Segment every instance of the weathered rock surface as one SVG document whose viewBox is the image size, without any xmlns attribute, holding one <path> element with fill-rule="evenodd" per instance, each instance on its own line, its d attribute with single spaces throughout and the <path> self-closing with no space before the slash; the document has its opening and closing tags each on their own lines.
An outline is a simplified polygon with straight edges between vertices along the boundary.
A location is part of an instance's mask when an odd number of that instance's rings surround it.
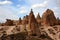
<svg viewBox="0 0 60 40">
<path fill-rule="evenodd" d="M 41 25 L 41 18 L 39 14 L 39 12 L 36 18 L 36 19 L 38 23 L 38 25 Z"/>
<path fill-rule="evenodd" d="M 13 21 L 9 19 L 6 19 L 5 26 L 12 26 L 13 25 Z"/>
<path fill-rule="evenodd" d="M 26 34 L 25 32 L 21 33 L 20 33 L 8 35 L 3 35 L 0 39 L 1 40 L 25 40 L 27 35 Z"/>
<path fill-rule="evenodd" d="M 29 21 L 28 25 L 30 26 L 28 26 L 30 30 L 30 34 L 35 35 L 39 35 L 40 34 L 39 31 L 39 27 L 34 15 L 32 9 L 31 10 L 31 11 L 29 15 Z"/>
<path fill-rule="evenodd" d="M 60 25 L 60 20 L 58 16 L 57 19 L 58 25 Z"/>
<path fill-rule="evenodd" d="M 23 19 L 19 18 L 18 23 L 18 25 L 21 25 L 22 24 L 22 20 Z"/>
<path fill-rule="evenodd" d="M 24 17 L 22 21 L 22 25 L 24 25 L 28 24 L 28 15 L 24 16 Z"/>
<path fill-rule="evenodd" d="M 45 27 L 44 26 L 40 27 L 40 29 L 39 29 L 41 33 L 39 37 L 38 36 L 32 36 L 30 35 L 30 36 L 27 35 L 27 32 L 25 31 L 25 32 L 17 32 L 17 31 L 20 31 L 20 30 L 18 30 L 20 28 L 17 26 L 17 27 L 13 27 L 13 26 L 12 27 L 10 26 L 9 27 L 3 27 L 3 29 L 2 30 L 0 30 L 0 40 L 25 40 L 26 39 L 26 40 L 59 40 L 60 39 L 60 25 L 56 25 L 56 26 L 48 26 L 47 28 Z M 3 30 L 3 31 L 8 31 L 8 33 L 6 34 L 6 32 L 1 33 L 1 32 Z M 9 33 L 9 31 L 11 30 L 11 32 Z M 12 31 L 12 28 L 13 28 L 13 31 Z M 13 32 L 12 34 L 11 32 Z M 14 32 L 16 32 L 15 34 Z M 9 33 L 9 35 L 7 35 Z M 2 36 L 1 34 L 3 34 Z M 22 27 L 22 26 L 21 27 Z M 4 29 L 4 30 L 3 29 Z M 8 30 L 9 30 L 9 31 Z M 26 33 L 26 34 L 25 34 Z"/>
<path fill-rule="evenodd" d="M 48 9 L 47 9 L 45 13 L 44 11 L 44 14 L 42 16 L 42 25 L 57 25 L 58 23 L 54 15 L 54 12 L 52 10 Z"/>
</svg>

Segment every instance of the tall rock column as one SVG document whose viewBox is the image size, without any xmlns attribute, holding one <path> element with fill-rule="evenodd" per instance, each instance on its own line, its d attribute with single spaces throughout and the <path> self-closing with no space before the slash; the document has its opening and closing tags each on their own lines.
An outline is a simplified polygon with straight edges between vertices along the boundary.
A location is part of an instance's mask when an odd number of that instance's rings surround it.
<svg viewBox="0 0 60 40">
<path fill-rule="evenodd" d="M 31 10 L 31 11 L 29 15 L 29 21 L 28 26 L 30 30 L 28 33 L 30 35 L 39 35 L 40 33 L 39 27 L 34 15 L 32 9 Z"/>
<path fill-rule="evenodd" d="M 18 24 L 19 25 L 23 24 L 22 23 L 21 17 L 20 19 L 19 17 Z"/>
<path fill-rule="evenodd" d="M 39 14 L 39 12 L 36 18 L 37 21 L 39 26 L 41 25 L 41 18 Z"/>
</svg>

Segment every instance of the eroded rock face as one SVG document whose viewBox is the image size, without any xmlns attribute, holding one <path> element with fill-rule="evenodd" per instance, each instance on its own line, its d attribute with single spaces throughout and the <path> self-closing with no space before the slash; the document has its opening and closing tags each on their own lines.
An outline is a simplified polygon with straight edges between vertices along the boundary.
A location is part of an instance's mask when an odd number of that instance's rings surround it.
<svg viewBox="0 0 60 40">
<path fill-rule="evenodd" d="M 24 25 L 28 24 L 28 15 L 24 16 L 23 20 L 22 21 L 23 26 Z"/>
<path fill-rule="evenodd" d="M 0 23 L 0 26 L 4 26 L 4 23 Z"/>
<path fill-rule="evenodd" d="M 22 23 L 21 17 L 20 19 L 19 17 L 18 24 L 19 25 L 23 24 Z"/>
<path fill-rule="evenodd" d="M 41 25 L 41 18 L 39 14 L 39 12 L 36 19 L 39 25 Z"/>
<path fill-rule="evenodd" d="M 54 15 L 54 12 L 52 10 L 48 9 L 47 9 L 45 13 L 44 11 L 44 14 L 42 16 L 42 25 L 57 25 L 58 23 Z"/>
<path fill-rule="evenodd" d="M 39 31 L 39 27 L 34 15 L 32 9 L 31 10 L 31 11 L 29 15 L 29 21 L 28 26 L 30 30 L 30 34 L 33 35 L 39 35 L 40 34 Z"/>
<path fill-rule="evenodd" d="M 59 26 L 60 24 L 60 20 L 58 16 L 57 21 Z"/>
<path fill-rule="evenodd" d="M 6 19 L 5 26 L 12 26 L 13 25 L 13 21 L 9 19 Z"/>
</svg>

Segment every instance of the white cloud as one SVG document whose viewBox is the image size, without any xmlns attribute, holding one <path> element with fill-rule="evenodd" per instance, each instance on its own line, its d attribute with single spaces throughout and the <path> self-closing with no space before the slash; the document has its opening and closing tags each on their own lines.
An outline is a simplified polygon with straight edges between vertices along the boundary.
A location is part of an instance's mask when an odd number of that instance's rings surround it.
<svg viewBox="0 0 60 40">
<path fill-rule="evenodd" d="M 25 9 L 21 10 L 18 12 L 21 14 L 22 13 L 26 13 L 28 11 Z"/>
<path fill-rule="evenodd" d="M 43 2 L 43 4 L 47 4 L 49 2 L 46 0 Z"/>
<path fill-rule="evenodd" d="M 0 5 L 11 4 L 12 4 L 12 2 L 7 0 L 3 1 L 0 1 Z"/>
<path fill-rule="evenodd" d="M 42 3 L 40 3 L 32 5 L 31 8 L 35 9 L 36 8 L 43 8 L 47 7 L 49 1 L 46 0 Z"/>
<path fill-rule="evenodd" d="M 28 9 L 27 8 L 29 7 L 21 6 L 18 11 L 18 14 L 22 14 L 26 13 L 27 15 Z"/>
<path fill-rule="evenodd" d="M 35 8 L 42 8 L 46 6 L 43 4 L 35 4 L 33 5 L 32 6 L 33 10 Z"/>
</svg>

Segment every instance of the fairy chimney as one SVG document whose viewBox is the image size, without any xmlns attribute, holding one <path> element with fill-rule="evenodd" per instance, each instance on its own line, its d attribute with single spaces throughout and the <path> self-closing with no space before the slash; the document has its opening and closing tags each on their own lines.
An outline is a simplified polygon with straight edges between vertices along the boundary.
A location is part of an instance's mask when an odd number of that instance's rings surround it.
<svg viewBox="0 0 60 40">
<path fill-rule="evenodd" d="M 28 15 L 24 16 L 23 20 L 22 21 L 23 26 L 24 25 L 28 24 Z"/>
<path fill-rule="evenodd" d="M 36 18 L 37 21 L 40 26 L 41 24 L 41 18 L 39 14 L 39 12 Z"/>
<path fill-rule="evenodd" d="M 21 17 L 20 19 L 19 17 L 18 24 L 19 25 L 23 24 L 22 23 Z"/>
<path fill-rule="evenodd" d="M 29 15 L 29 21 L 28 26 L 30 30 L 29 35 L 39 35 L 40 34 L 39 31 L 39 27 L 34 15 L 32 9 L 31 10 L 31 11 Z"/>
<path fill-rule="evenodd" d="M 53 11 L 49 9 L 47 9 L 42 16 L 42 23 L 40 24 L 44 25 L 48 25 L 52 26 L 58 24 Z"/>
</svg>

